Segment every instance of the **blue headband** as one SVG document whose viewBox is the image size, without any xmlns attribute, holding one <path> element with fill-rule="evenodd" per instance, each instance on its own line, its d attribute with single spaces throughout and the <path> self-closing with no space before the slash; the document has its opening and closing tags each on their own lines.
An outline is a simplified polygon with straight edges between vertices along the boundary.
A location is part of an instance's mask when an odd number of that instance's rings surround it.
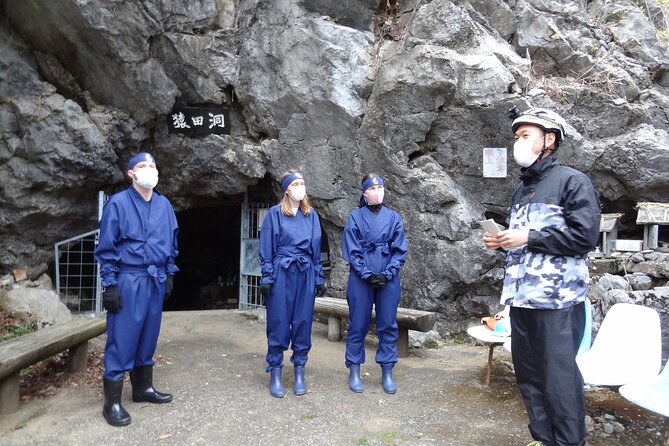
<svg viewBox="0 0 669 446">
<path fill-rule="evenodd" d="M 363 193 L 369 188 L 377 185 L 384 186 L 383 178 L 379 177 L 373 177 L 365 180 L 362 184 L 362 191 Z"/>
<path fill-rule="evenodd" d="M 377 185 L 384 186 L 383 178 L 379 177 L 373 177 L 365 180 L 362 184 L 362 189 L 361 187 L 363 194 L 369 188 Z M 364 194 L 360 198 L 359 203 L 359 207 L 363 208 L 366 204 L 366 202 L 364 198 Z"/>
<path fill-rule="evenodd" d="M 128 170 L 132 170 L 136 164 L 137 164 L 141 162 L 149 162 L 154 164 L 158 164 L 155 161 L 155 160 L 151 154 L 144 152 L 140 152 L 132 157 L 129 161 L 128 164 Z"/>
<path fill-rule="evenodd" d="M 298 179 L 303 179 L 303 176 L 298 172 L 294 172 L 285 177 L 282 182 L 282 192 L 286 193 L 285 192 L 292 182 Z"/>
</svg>

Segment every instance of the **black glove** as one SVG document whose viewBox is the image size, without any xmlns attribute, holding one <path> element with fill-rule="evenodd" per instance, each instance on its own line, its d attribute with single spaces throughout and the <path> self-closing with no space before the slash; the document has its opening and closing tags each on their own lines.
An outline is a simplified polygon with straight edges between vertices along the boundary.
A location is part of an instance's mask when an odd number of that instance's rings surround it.
<svg viewBox="0 0 669 446">
<path fill-rule="evenodd" d="M 174 285 L 173 281 L 174 277 L 173 275 L 168 275 L 165 282 L 165 288 L 164 301 L 167 301 L 170 297 L 172 293 Z"/>
<path fill-rule="evenodd" d="M 272 286 L 272 284 L 261 284 L 259 288 L 259 292 L 263 299 L 267 299 L 269 296 L 271 292 Z"/>
<path fill-rule="evenodd" d="M 383 286 L 387 284 L 388 280 L 383 274 L 373 274 L 371 275 L 365 279 L 365 282 L 369 285 L 374 288 L 378 288 Z"/>
<path fill-rule="evenodd" d="M 365 279 L 364 280 L 366 284 L 374 288 L 378 287 L 378 279 L 376 274 L 372 274 Z"/>
<path fill-rule="evenodd" d="M 377 287 L 381 287 L 385 286 L 388 282 L 388 278 L 385 275 L 381 274 L 375 274 L 372 276 L 376 276 L 376 281 Z"/>
<path fill-rule="evenodd" d="M 325 284 L 321 284 L 316 286 L 316 290 L 315 293 L 317 297 L 321 297 L 325 296 L 326 290 Z"/>
<path fill-rule="evenodd" d="M 111 313 L 117 313 L 122 306 L 120 293 L 117 286 L 109 286 L 104 289 L 103 295 L 103 305 L 104 309 Z"/>
<path fill-rule="evenodd" d="M 269 297 L 271 292 L 272 284 L 260 284 L 259 288 L 259 292 L 261 299 L 261 305 L 266 306 L 266 302 Z"/>
</svg>

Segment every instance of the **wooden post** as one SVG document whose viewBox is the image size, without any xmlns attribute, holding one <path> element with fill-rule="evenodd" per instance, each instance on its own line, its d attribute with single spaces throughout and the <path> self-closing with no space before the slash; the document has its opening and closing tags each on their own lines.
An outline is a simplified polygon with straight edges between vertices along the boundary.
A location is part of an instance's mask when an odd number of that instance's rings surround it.
<svg viewBox="0 0 669 446">
<path fill-rule="evenodd" d="M 407 328 L 399 327 L 397 344 L 398 350 L 398 356 L 402 358 L 408 357 L 409 347 L 409 343 L 408 330 Z"/>
<path fill-rule="evenodd" d="M 334 316 L 328 316 L 328 340 L 331 342 L 339 342 L 341 339 L 341 318 Z"/>
<path fill-rule="evenodd" d="M 0 413 L 7 414 L 15 412 L 19 409 L 20 401 L 19 395 L 20 385 L 20 373 L 18 372 L 0 380 Z"/>
<path fill-rule="evenodd" d="M 71 373 L 76 372 L 85 372 L 87 368 L 88 342 L 83 342 L 83 343 L 73 347 L 69 348 L 68 356 L 67 371 Z"/>
<path fill-rule="evenodd" d="M 493 364 L 493 353 L 494 347 L 498 344 L 490 344 L 488 358 L 486 376 L 486 385 L 489 386 L 490 384 L 491 375 Z"/>
<path fill-rule="evenodd" d="M 658 248 L 659 230 L 659 224 L 644 224 L 644 238 L 643 249 L 646 250 L 650 249 L 653 250 Z"/>
</svg>

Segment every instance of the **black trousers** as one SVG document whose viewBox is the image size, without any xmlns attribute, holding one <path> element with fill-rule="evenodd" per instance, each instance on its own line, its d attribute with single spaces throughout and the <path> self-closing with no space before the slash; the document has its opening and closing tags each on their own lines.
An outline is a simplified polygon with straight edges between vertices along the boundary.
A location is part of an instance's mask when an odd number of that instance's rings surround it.
<svg viewBox="0 0 669 446">
<path fill-rule="evenodd" d="M 533 438 L 551 446 L 585 446 L 585 428 L 584 424 L 585 408 L 583 380 L 575 359 L 583 335 L 585 324 L 585 313 L 584 302 L 568 308 L 557 310 L 545 310 L 511 307 L 510 314 L 512 329 L 512 355 L 517 384 L 524 401 L 529 419 L 529 428 Z"/>
</svg>

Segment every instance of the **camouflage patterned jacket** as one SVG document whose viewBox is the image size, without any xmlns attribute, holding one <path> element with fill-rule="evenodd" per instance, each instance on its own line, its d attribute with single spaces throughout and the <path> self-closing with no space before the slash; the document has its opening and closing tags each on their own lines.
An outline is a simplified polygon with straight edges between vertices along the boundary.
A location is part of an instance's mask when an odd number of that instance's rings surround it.
<svg viewBox="0 0 669 446">
<path fill-rule="evenodd" d="M 515 189 L 510 210 L 509 229 L 529 229 L 528 244 L 509 250 L 506 257 L 504 282 L 501 303 L 510 306 L 538 309 L 558 309 L 570 307 L 584 301 L 588 290 L 589 276 L 587 264 L 587 253 L 595 248 L 599 237 L 600 210 L 598 197 L 588 177 L 575 169 L 560 165 L 555 156 L 549 156 L 524 171 L 521 177 L 522 183 Z"/>
</svg>

